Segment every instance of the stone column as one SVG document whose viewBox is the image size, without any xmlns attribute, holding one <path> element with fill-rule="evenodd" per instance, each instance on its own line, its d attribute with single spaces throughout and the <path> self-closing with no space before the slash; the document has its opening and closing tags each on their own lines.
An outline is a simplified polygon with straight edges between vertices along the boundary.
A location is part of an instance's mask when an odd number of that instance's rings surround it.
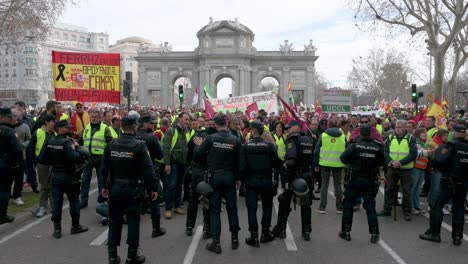
<svg viewBox="0 0 468 264">
<path fill-rule="evenodd" d="M 253 66 L 250 75 L 250 84 L 247 88 L 246 90 L 246 94 L 248 94 L 256 92 L 256 88 L 257 88 L 259 82 L 258 69 L 256 66 Z"/>
<path fill-rule="evenodd" d="M 209 66 L 205 65 L 199 67 L 199 85 L 200 93 L 199 98 L 200 96 L 200 102 L 204 95 L 204 89 L 207 84 L 208 84 L 210 88 L 210 92 L 212 93 L 212 91 L 213 87 L 211 87 L 210 74 L 209 70 L 210 68 Z"/>
<path fill-rule="evenodd" d="M 171 94 L 170 88 L 171 84 L 169 84 L 168 80 L 168 76 L 169 72 L 168 71 L 168 67 L 165 66 L 161 68 L 162 73 L 161 76 L 161 102 L 162 106 L 173 106 L 173 99 L 171 99 Z"/>
<path fill-rule="evenodd" d="M 138 99 L 139 105 L 147 105 L 148 103 L 148 98 L 149 94 L 147 90 L 147 84 L 146 67 L 142 66 L 139 66 L 138 69 Z"/>
<path fill-rule="evenodd" d="M 312 105 L 310 104 L 315 104 L 315 101 L 317 97 L 317 86 L 314 66 L 309 66 L 308 68 L 307 66 L 306 77 L 306 85 L 304 95 L 304 103 L 308 106 Z"/>
<path fill-rule="evenodd" d="M 280 92 L 279 93 L 282 98 L 287 102 L 289 101 L 287 100 L 289 95 L 287 89 L 288 83 L 291 82 L 291 76 L 290 67 L 286 66 L 284 67 L 282 67 L 282 81 L 283 85 L 279 87 Z M 294 90 L 294 87 L 293 88 Z"/>
</svg>

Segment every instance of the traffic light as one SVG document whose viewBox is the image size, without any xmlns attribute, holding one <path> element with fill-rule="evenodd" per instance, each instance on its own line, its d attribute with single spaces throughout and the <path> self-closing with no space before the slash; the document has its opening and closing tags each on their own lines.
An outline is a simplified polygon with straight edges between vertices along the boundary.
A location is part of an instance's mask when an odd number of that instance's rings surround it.
<svg viewBox="0 0 468 264">
<path fill-rule="evenodd" d="M 179 90 L 179 97 L 180 101 L 183 101 L 184 99 L 184 92 L 183 85 L 180 85 L 178 86 Z"/>
<path fill-rule="evenodd" d="M 412 84 L 411 89 L 411 99 L 413 103 L 416 103 L 419 97 L 418 98 L 418 94 L 416 84 Z"/>
</svg>

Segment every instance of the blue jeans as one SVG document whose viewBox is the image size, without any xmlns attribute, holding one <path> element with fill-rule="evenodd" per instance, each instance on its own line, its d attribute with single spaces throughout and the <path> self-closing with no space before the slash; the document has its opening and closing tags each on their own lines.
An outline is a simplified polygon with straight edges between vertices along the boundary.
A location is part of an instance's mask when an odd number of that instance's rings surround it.
<svg viewBox="0 0 468 264">
<path fill-rule="evenodd" d="M 411 195 L 412 208 L 420 208 L 420 198 L 421 188 L 424 181 L 424 177 L 426 172 L 427 171 L 415 168 L 414 168 L 412 172 L 413 182 L 412 194 Z"/>
<path fill-rule="evenodd" d="M 171 171 L 170 175 L 165 174 L 165 182 L 164 186 L 165 190 L 165 203 L 166 211 L 170 211 L 175 208 L 179 208 L 181 204 L 182 187 L 183 187 L 185 173 L 186 167 L 184 164 L 171 164 Z"/>
<path fill-rule="evenodd" d="M 109 204 L 106 202 L 102 203 L 98 203 L 96 209 L 96 213 L 97 213 L 101 216 L 107 218 L 109 218 Z"/>
<path fill-rule="evenodd" d="M 83 171 L 81 189 L 80 197 L 81 203 L 86 203 L 88 202 L 89 194 L 90 184 L 92 177 L 92 172 L 94 168 L 96 169 L 96 173 L 98 182 L 98 188 L 99 192 L 98 201 L 101 202 L 104 200 L 101 196 L 101 192 L 103 187 L 102 182 L 101 167 L 100 163 L 96 164 L 86 164 L 83 169 Z"/>
<path fill-rule="evenodd" d="M 440 188 L 440 181 L 441 173 L 438 171 L 431 171 L 433 172 L 429 172 L 429 178 L 431 182 L 431 186 L 428 195 L 428 202 L 430 207 L 433 208 L 434 208 L 435 204 L 436 201 L 438 196 L 438 192 Z"/>
</svg>

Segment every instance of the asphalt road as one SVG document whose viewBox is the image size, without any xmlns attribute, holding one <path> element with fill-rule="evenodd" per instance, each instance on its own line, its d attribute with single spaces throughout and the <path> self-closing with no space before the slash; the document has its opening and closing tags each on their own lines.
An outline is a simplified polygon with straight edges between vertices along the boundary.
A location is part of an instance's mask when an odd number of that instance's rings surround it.
<svg viewBox="0 0 468 264">
<path fill-rule="evenodd" d="M 398 220 L 394 222 L 393 217 L 379 218 L 381 241 L 377 244 L 370 244 L 365 211 L 361 209 L 355 214 L 351 242 L 344 241 L 337 236 L 341 223 L 341 215 L 336 213 L 331 188 L 326 214 L 322 215 L 314 211 L 318 204 L 314 200 L 312 219 L 312 233 L 310 242 L 303 241 L 301 235 L 300 210 L 292 211 L 289 219 L 290 235 L 284 240 L 278 239 L 268 244 L 262 244 L 260 248 L 253 248 L 245 244 L 244 239 L 248 236 L 247 213 L 244 198 L 238 198 L 239 216 L 241 230 L 239 235 L 241 244 L 239 250 L 231 250 L 226 211 L 222 212 L 222 235 L 221 240 L 223 253 L 219 256 L 204 249 L 208 241 L 201 239 L 201 223 L 200 219 L 194 236 L 188 238 L 185 234 L 185 216 L 176 215 L 170 220 L 162 220 L 163 226 L 169 231 L 166 235 L 155 239 L 151 238 L 151 222 L 148 215 L 143 216 L 141 223 L 140 245 L 143 254 L 147 256 L 147 263 L 195 263 L 199 264 L 214 263 L 254 263 L 258 264 L 289 263 L 429 263 L 468 263 L 468 237 L 465 235 L 463 243 L 460 247 L 452 246 L 450 233 L 451 217 L 446 215 L 441 244 L 421 241 L 417 236 L 428 228 L 428 216 L 414 216 L 412 222 L 405 222 L 398 207 Z M 90 227 L 90 232 L 71 236 L 69 232 L 71 222 L 68 210 L 64 210 L 62 224 L 64 237 L 57 240 L 52 237 L 53 226 L 49 214 L 40 219 L 32 217 L 20 225 L 11 225 L 7 228 L 2 228 L 0 232 L 0 264 L 15 263 L 46 263 L 50 264 L 57 263 L 107 263 L 106 238 L 107 227 L 100 225 L 100 218 L 95 212 L 95 203 L 91 203 L 89 207 L 81 211 L 81 224 Z M 126 255 L 125 232 L 118 253 L 124 261 Z M 382 193 L 378 192 L 377 210 L 381 210 L 383 199 Z M 92 198 L 97 198 L 94 191 Z M 276 223 L 276 213 L 273 222 Z"/>
</svg>

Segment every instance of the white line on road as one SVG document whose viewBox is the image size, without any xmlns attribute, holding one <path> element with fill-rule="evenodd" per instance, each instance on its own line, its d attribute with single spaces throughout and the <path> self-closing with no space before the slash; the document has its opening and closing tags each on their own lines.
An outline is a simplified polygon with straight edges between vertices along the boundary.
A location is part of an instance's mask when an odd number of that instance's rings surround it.
<svg viewBox="0 0 468 264">
<path fill-rule="evenodd" d="M 203 229 L 204 228 L 200 225 L 198 225 L 195 234 L 192 239 L 192 241 L 186 254 L 184 259 L 183 264 L 191 264 L 192 262 L 197 248 L 202 235 Z"/>
<path fill-rule="evenodd" d="M 108 233 L 109 229 L 108 228 L 103 232 L 94 240 L 89 244 L 92 246 L 99 246 L 103 244 L 107 239 L 108 237 Z"/>
<path fill-rule="evenodd" d="M 0 244 L 2 244 L 17 236 L 33 227 L 50 218 L 51 218 L 51 214 L 45 216 L 30 223 L 17 230 L 11 234 L 7 235 L 0 239 Z M 98 190 L 97 188 L 90 191 L 89 195 L 91 195 L 97 192 Z M 68 203 L 62 207 L 62 210 L 65 210 L 69 208 L 69 204 Z"/>
<path fill-rule="evenodd" d="M 379 242 L 378 243 L 398 264 L 408 264 L 389 246 L 388 245 L 388 244 L 380 238 Z M 336 198 L 333 192 L 329 191 L 328 192 L 335 200 Z"/>
<path fill-rule="evenodd" d="M 385 243 L 381 238 L 378 242 L 378 243 L 397 263 L 402 264 L 406 264 L 406 263 L 393 249 L 389 247 L 387 243 Z"/>
<path fill-rule="evenodd" d="M 442 222 L 442 227 L 449 231 L 450 232 L 452 232 L 452 226 L 444 222 Z M 463 233 L 463 240 L 468 241 L 468 237 L 467 235 Z M 421 214 L 424 216 L 429 219 L 430 219 L 430 215 L 427 213 L 423 213 L 425 214 Z M 384 195 L 384 191 L 383 187 L 380 187 L 379 190 L 382 194 L 383 195 Z"/>
<path fill-rule="evenodd" d="M 294 240 L 291 229 L 290 228 L 289 223 L 287 223 L 286 230 L 286 237 L 284 240 L 285 243 L 288 251 L 297 251 L 298 249 Z M 273 200 L 273 202 L 275 209 L 276 214 L 278 214 L 278 202 L 276 198 L 276 196 Z"/>
</svg>

